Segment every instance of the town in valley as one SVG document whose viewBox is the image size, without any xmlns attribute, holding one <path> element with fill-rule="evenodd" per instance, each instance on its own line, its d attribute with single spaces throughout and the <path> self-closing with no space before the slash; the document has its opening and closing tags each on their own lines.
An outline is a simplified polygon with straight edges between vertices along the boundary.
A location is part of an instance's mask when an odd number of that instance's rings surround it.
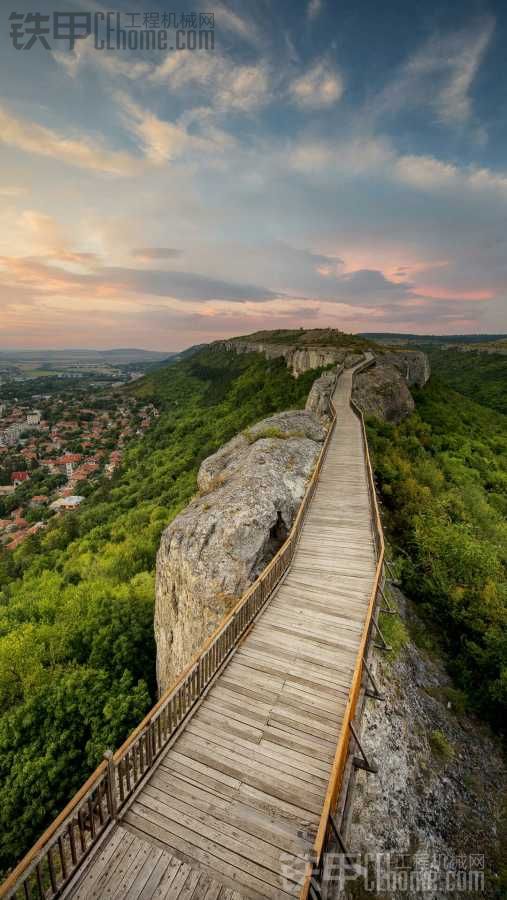
<svg viewBox="0 0 507 900">
<path fill-rule="evenodd" d="M 82 504 L 102 478 L 111 479 L 121 465 L 124 450 L 129 441 L 144 433 L 159 412 L 152 404 L 144 404 L 132 394 L 122 390 L 125 385 L 136 380 L 158 360 L 117 357 L 113 366 L 110 361 L 66 360 L 66 365 L 34 361 L 28 364 L 22 359 L 3 361 L 0 367 L 0 545 L 10 551 L 43 529 L 52 517 L 68 513 Z"/>
</svg>

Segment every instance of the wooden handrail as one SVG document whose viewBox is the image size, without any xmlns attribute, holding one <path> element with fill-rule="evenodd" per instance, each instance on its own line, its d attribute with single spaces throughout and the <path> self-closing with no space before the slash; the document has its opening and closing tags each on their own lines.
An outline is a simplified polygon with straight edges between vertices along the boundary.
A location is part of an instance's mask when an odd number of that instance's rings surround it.
<svg viewBox="0 0 507 900">
<path fill-rule="evenodd" d="M 368 486 L 373 517 L 373 527 L 377 556 L 377 562 L 373 584 L 369 599 L 362 636 L 356 659 L 353 676 L 338 742 L 319 825 L 313 847 L 312 863 L 308 863 L 304 882 L 300 894 L 300 900 L 307 900 L 314 866 L 320 866 L 325 849 L 330 817 L 335 810 L 342 786 L 343 775 L 347 758 L 350 738 L 350 724 L 354 719 L 363 677 L 363 660 L 369 636 L 377 596 L 382 576 L 385 548 L 382 524 L 378 505 L 363 413 L 360 407 L 350 398 L 351 407 L 360 420 L 364 455 L 366 464 Z M 371 366 L 375 365 L 375 358 L 370 358 L 354 369 L 353 377 Z"/>
<path fill-rule="evenodd" d="M 236 646 L 246 630 L 272 594 L 291 562 L 299 537 L 303 520 L 314 492 L 336 423 L 336 410 L 330 397 L 331 422 L 327 434 L 288 537 L 262 572 L 223 619 L 180 674 L 115 753 L 109 763 L 103 761 L 11 873 L 0 887 L 0 898 L 15 897 L 23 888 L 28 879 L 36 877 L 35 888 L 40 891 L 41 877 L 49 878 L 50 890 L 43 896 L 51 900 L 61 894 L 105 829 L 132 794 L 183 721 L 190 713 L 204 690 Z M 75 822 L 82 830 L 81 815 L 86 802 L 93 842 L 84 846 L 82 853 L 76 853 L 73 836 Z M 61 831 L 66 828 L 69 832 L 69 845 L 62 850 Z M 56 847 L 62 872 L 55 872 L 52 854 Z M 99 800 L 90 806 L 89 794 L 99 791 Z M 95 809 L 100 813 L 100 829 L 95 826 Z M 341 365 L 337 370 L 334 386 L 343 369 Z M 38 871 L 44 862 L 47 869 L 46 873 Z M 107 809 L 104 815 L 103 805 L 104 797 L 107 802 Z M 67 866 L 65 853 L 72 855 Z M 105 790 L 101 796 L 100 789 L 105 782 Z"/>
</svg>

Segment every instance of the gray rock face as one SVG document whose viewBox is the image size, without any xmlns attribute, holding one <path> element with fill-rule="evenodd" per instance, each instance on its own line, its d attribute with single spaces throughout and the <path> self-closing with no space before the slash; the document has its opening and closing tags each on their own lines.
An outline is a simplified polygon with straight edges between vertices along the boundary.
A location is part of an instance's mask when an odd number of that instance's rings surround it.
<svg viewBox="0 0 507 900">
<path fill-rule="evenodd" d="M 155 619 L 158 687 L 161 693 L 168 687 L 235 602 L 255 579 L 283 542 L 293 522 L 325 437 L 325 430 L 313 414 L 306 411 L 292 411 L 271 416 L 236 437 L 202 463 L 198 477 L 200 496 L 178 515 L 163 533 L 157 559 Z"/>
<path fill-rule="evenodd" d="M 375 365 L 354 377 L 352 396 L 365 416 L 371 416 L 395 423 L 399 422 L 414 410 L 415 404 L 405 379 L 399 369 L 380 357 Z"/>
<path fill-rule="evenodd" d="M 503 815 L 504 799 L 507 793 L 507 773 L 500 740 L 484 725 L 455 705 L 450 679 L 438 657 L 418 648 L 410 640 L 392 663 L 377 655 L 375 676 L 386 702 L 379 703 L 368 699 L 363 717 L 361 743 L 368 757 L 378 763 L 379 773 L 375 775 L 358 770 L 347 841 L 351 853 L 372 854 L 417 852 L 437 861 L 476 853 L 485 855 L 485 891 L 457 892 L 450 890 L 422 891 L 390 890 L 388 894 L 371 892 L 371 897 L 388 896 L 393 899 L 447 900 L 451 897 L 499 897 L 496 873 L 505 858 Z M 400 591 L 395 591 L 402 619 L 420 632 L 423 626 Z M 436 864 L 422 860 L 416 866 L 423 872 Z M 435 734 L 444 739 L 435 745 Z M 441 868 L 440 887 L 444 873 Z M 447 748 L 447 754 L 438 749 Z M 358 891 L 354 896 L 364 896 Z"/>
<path fill-rule="evenodd" d="M 335 388 L 337 377 L 344 367 L 340 366 L 337 371 L 325 373 L 319 378 L 315 380 L 309 393 L 306 404 L 305 409 L 310 412 L 314 413 L 321 423 L 328 427 L 331 421 L 330 410 L 330 399 Z"/>
<path fill-rule="evenodd" d="M 380 357 L 384 362 L 388 363 L 398 369 L 406 380 L 409 387 L 424 387 L 430 376 L 430 366 L 428 358 L 424 352 L 407 350 L 407 351 L 386 352 Z"/>
<path fill-rule="evenodd" d="M 287 366 L 296 377 L 310 369 L 332 365 L 344 365 L 348 367 L 363 358 L 363 354 L 357 354 L 352 351 L 335 347 L 316 346 L 299 349 L 291 345 L 274 344 L 259 342 L 237 341 L 223 341 L 216 344 L 217 349 L 224 349 L 238 353 L 257 352 L 262 354 L 268 359 L 284 357 Z"/>
</svg>

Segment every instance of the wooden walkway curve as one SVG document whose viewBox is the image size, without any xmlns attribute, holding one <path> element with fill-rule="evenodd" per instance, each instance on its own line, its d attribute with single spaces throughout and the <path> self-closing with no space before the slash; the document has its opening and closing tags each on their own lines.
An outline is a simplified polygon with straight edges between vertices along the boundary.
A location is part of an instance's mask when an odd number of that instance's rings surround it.
<svg viewBox="0 0 507 900">
<path fill-rule="evenodd" d="M 345 370 L 338 381 L 334 397 L 337 420 L 290 570 L 180 734 L 158 760 L 151 774 L 123 811 L 120 820 L 64 895 L 79 900 L 178 898 L 182 900 L 241 898 L 281 900 L 299 895 L 306 859 L 318 829 L 378 567 L 361 422 L 350 406 L 353 370 Z"/>
</svg>

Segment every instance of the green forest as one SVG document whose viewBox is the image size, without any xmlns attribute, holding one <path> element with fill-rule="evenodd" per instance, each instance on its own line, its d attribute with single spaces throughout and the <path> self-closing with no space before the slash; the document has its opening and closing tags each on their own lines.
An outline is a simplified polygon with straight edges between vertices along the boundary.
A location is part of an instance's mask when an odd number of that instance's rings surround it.
<svg viewBox="0 0 507 900">
<path fill-rule="evenodd" d="M 52 521 L 45 531 L 29 539 L 14 552 L 0 554 L 0 829 L 3 837 L 0 866 L 5 872 L 28 848 L 103 757 L 105 748 L 118 746 L 155 700 L 155 650 L 153 634 L 154 564 L 161 531 L 188 502 L 196 490 L 196 474 L 201 461 L 241 429 L 278 410 L 304 406 L 311 383 L 321 370 L 313 370 L 295 381 L 281 360 L 268 362 L 256 354 L 243 355 L 204 351 L 182 362 L 159 369 L 127 390 L 155 403 L 162 414 L 143 439 L 132 444 L 125 455 L 124 464 L 111 481 L 104 480 L 78 511 Z"/>
<path fill-rule="evenodd" d="M 506 723 L 507 700 L 507 418 L 453 391 L 440 377 L 432 376 L 426 388 L 415 393 L 416 412 L 397 427 L 371 420 L 368 424 L 369 440 L 382 499 L 384 524 L 401 565 L 403 588 L 410 597 L 415 599 L 438 651 L 443 651 L 450 672 L 472 708 L 499 728 Z M 501 400 L 500 392 L 492 394 L 491 402 Z M 488 372 L 488 357 L 482 359 Z"/>
<path fill-rule="evenodd" d="M 432 372 L 457 391 L 481 404 L 507 415 L 507 353 L 488 353 L 477 351 L 462 352 L 455 350 L 443 350 L 423 347 L 429 356 Z"/>
</svg>

